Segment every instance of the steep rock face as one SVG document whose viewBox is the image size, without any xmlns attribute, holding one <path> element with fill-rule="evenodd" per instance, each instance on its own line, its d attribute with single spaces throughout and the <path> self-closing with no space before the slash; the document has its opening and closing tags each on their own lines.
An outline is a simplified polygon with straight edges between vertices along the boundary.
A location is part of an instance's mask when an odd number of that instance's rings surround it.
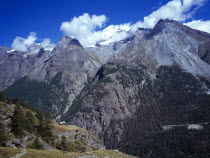
<svg viewBox="0 0 210 158">
<path fill-rule="evenodd" d="M 72 106 L 67 114 L 62 117 L 70 123 L 87 129 L 97 134 L 104 142 L 107 147 L 112 148 L 118 148 L 129 153 L 144 157 L 142 149 L 138 148 L 141 140 L 148 141 L 148 139 L 142 139 L 145 137 L 163 131 L 163 126 L 166 125 L 192 124 L 200 122 L 209 122 L 210 119 L 208 114 L 210 97 L 208 93 L 210 88 L 210 66 L 199 51 L 199 47 L 210 40 L 209 34 L 194 30 L 180 24 L 174 21 L 160 21 L 155 27 L 141 38 L 134 37 L 123 52 L 118 54 L 111 58 L 108 63 L 101 67 L 97 73 L 93 81 L 87 85 L 85 87 L 73 102 Z M 128 146 L 124 148 L 125 142 L 134 146 Z M 177 135 L 174 137 L 181 142 L 181 138 Z M 183 154 L 188 157 L 190 154 L 184 151 Z M 142 151 L 138 153 L 131 149 L 135 146 L 136 151 Z M 208 141 L 204 138 L 205 143 L 209 146 Z M 201 146 L 200 149 L 203 147 L 208 148 L 205 146 Z"/>
<path fill-rule="evenodd" d="M 15 83 L 10 87 L 4 93 L 11 96 L 17 96 L 28 102 L 32 105 L 36 106 L 47 111 L 51 111 L 53 115 L 59 117 L 60 114 L 64 113 L 68 110 L 71 105 L 72 101 L 88 81 L 88 80 L 94 76 L 101 64 L 96 61 L 93 57 L 88 54 L 77 40 L 65 36 L 60 39 L 57 45 L 52 52 L 48 52 L 46 56 L 45 50 L 40 50 L 37 54 L 28 56 L 25 58 L 20 55 L 20 59 L 16 57 L 19 52 L 17 54 L 13 53 L 14 55 L 14 60 L 18 60 L 17 65 L 6 66 L 10 63 L 13 62 L 14 65 L 16 63 L 5 58 L 7 62 L 2 68 L 16 67 L 19 69 L 13 69 L 12 74 L 17 73 L 17 77 L 15 78 L 17 82 L 13 81 L 10 83 Z M 22 60 L 24 63 L 19 66 L 19 60 Z M 7 72 L 5 77 L 10 78 Z M 25 73 L 21 73 L 23 69 Z M 27 76 L 27 78 L 24 78 L 23 77 Z M 2 78 L 2 83 L 4 80 Z M 22 78 L 21 80 L 18 79 Z"/>
<path fill-rule="evenodd" d="M 199 56 L 202 57 L 200 58 L 210 64 L 210 42 L 206 42 L 206 43 L 200 45 L 198 49 Z"/>
<path fill-rule="evenodd" d="M 59 42 L 53 53 L 54 54 L 46 63 L 39 67 L 29 75 L 31 76 L 29 77 L 36 78 L 36 80 L 41 80 L 48 81 L 52 79 L 59 73 L 61 74 L 59 82 L 64 86 L 64 90 L 68 95 L 67 104 L 63 112 L 65 113 L 67 111 L 71 104 L 73 100 L 79 93 L 86 83 L 88 82 L 89 78 L 93 77 L 100 66 L 100 64 L 96 62 L 95 61 L 83 48 L 77 40 L 68 38 L 68 40 L 67 41 L 65 36 L 65 40 L 63 39 Z"/>
<path fill-rule="evenodd" d="M 206 63 L 204 58 L 202 58 L 201 53 L 198 52 L 199 47 L 205 43 L 210 41 L 210 35 L 206 33 L 200 31 L 194 30 L 186 26 L 181 25 L 177 22 L 168 20 L 164 21 L 160 20 L 154 28 L 146 38 L 146 41 L 139 45 L 145 48 L 148 54 L 152 55 L 157 62 L 158 66 L 163 65 L 169 65 L 178 64 L 181 68 L 186 70 L 196 75 L 202 75 L 210 78 L 209 68 L 210 70 L 210 65 Z"/>
<path fill-rule="evenodd" d="M 48 59 L 52 56 L 51 52 L 43 49 L 41 48 L 38 53 L 34 54 L 32 54 L 25 52 L 20 52 L 12 50 L 9 48 L 1 47 L 0 52 L 1 57 L 0 60 L 0 70 L 1 74 L 3 74 L 0 80 L 0 91 L 1 91 L 12 85 L 15 82 L 21 78 L 28 75 L 35 70 L 35 68 L 40 66 L 41 65 Z"/>
</svg>

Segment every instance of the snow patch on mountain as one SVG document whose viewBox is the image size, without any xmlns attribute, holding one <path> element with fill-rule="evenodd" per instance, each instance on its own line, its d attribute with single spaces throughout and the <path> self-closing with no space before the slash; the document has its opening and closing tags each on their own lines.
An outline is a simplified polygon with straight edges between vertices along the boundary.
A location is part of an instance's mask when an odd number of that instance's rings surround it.
<svg viewBox="0 0 210 158">
<path fill-rule="evenodd" d="M 109 26 L 99 33 L 100 38 L 99 41 L 100 41 L 99 44 L 104 45 L 109 45 L 129 37 L 130 35 L 129 31 L 131 28 L 129 24 L 125 24 L 123 25 L 111 25 Z"/>
<path fill-rule="evenodd" d="M 12 50 L 8 50 L 7 53 L 11 53 L 15 51 L 13 48 Z"/>
</svg>

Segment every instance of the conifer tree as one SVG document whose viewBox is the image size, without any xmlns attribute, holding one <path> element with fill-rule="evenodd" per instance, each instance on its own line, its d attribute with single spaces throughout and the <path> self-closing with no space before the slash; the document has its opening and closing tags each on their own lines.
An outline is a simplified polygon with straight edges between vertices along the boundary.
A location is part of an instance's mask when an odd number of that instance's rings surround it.
<svg viewBox="0 0 210 158">
<path fill-rule="evenodd" d="M 0 110 L 0 146 L 4 146 L 6 141 L 8 140 L 8 135 L 6 133 L 5 126 L 2 121 L 1 112 Z M 0 108 L 1 110 L 1 106 L 0 104 Z"/>
<path fill-rule="evenodd" d="M 63 149 L 61 150 L 68 151 L 68 144 L 65 136 L 62 136 L 60 147 Z"/>
<path fill-rule="evenodd" d="M 22 107 L 18 105 L 15 106 L 14 114 L 12 118 L 11 123 L 12 132 L 17 136 L 22 136 L 24 134 L 25 126 L 25 118 L 24 111 Z"/>
<path fill-rule="evenodd" d="M 27 111 L 25 117 L 25 127 L 26 131 L 30 132 L 28 133 L 33 133 L 34 131 L 35 121 L 35 117 L 31 111 Z"/>
</svg>

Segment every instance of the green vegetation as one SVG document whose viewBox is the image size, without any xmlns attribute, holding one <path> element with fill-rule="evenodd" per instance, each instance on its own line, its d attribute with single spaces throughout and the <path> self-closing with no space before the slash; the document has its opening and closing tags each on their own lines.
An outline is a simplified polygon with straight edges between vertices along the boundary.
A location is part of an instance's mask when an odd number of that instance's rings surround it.
<svg viewBox="0 0 210 158">
<path fill-rule="evenodd" d="M 23 108 L 19 105 L 16 105 L 15 107 L 14 114 L 11 121 L 11 131 L 17 136 L 22 137 L 20 136 L 24 135 L 24 131 L 25 131 L 27 127 L 25 123 L 25 116 Z"/>
<path fill-rule="evenodd" d="M 5 144 L 8 139 L 8 134 L 6 132 L 6 128 L 4 127 L 6 127 L 2 121 L 1 115 L 2 111 L 1 113 L 2 106 L 1 108 L 2 105 L 0 103 L 0 146 L 5 146 Z M 0 100 L 2 97 L 0 93 L 0 95 Z"/>
<path fill-rule="evenodd" d="M 56 147 L 61 150 L 63 151 L 74 152 L 85 152 L 86 150 L 86 144 L 83 142 L 79 140 L 74 141 L 72 142 L 68 142 L 65 136 L 62 136 L 60 143 L 57 143 Z"/>
<path fill-rule="evenodd" d="M 205 122 L 209 122 L 210 118 L 209 111 L 210 113 L 210 98 L 208 94 L 204 93 L 201 82 L 200 82 L 199 78 L 195 78 L 192 74 L 186 72 L 176 66 L 163 66 L 158 69 L 157 75 L 157 79 L 154 80 L 152 90 L 146 91 L 146 88 L 138 92 L 136 99 L 140 104 L 132 118 L 128 119 L 125 124 L 125 129 L 124 138 L 119 146 L 121 146 L 120 151 L 136 155 L 140 157 L 161 158 L 168 158 L 195 157 L 204 158 L 209 157 L 209 152 L 210 146 L 208 138 L 210 137 L 209 132 L 210 131 L 209 126 L 205 126 L 203 130 L 189 130 L 186 128 L 177 128 L 167 131 L 162 130 L 162 125 L 181 124 L 193 124 Z"/>
<path fill-rule="evenodd" d="M 51 112 L 51 114 L 55 114 L 55 112 L 53 108 L 52 109 L 52 105 L 57 105 L 60 113 L 61 112 L 63 111 L 67 103 L 68 94 L 66 93 L 64 89 L 64 85 L 60 82 L 62 73 L 58 73 L 49 83 L 43 82 L 39 82 L 34 80 L 30 80 L 30 79 L 26 77 L 22 78 L 14 83 L 14 84 L 2 92 L 7 96 L 12 97 L 17 97 L 26 102 L 30 105 L 42 110 L 42 111 L 47 112 Z"/>
<path fill-rule="evenodd" d="M 32 112 L 33 111 L 26 111 L 25 118 L 25 127 L 26 131 L 30 132 L 28 133 L 33 133 L 35 129 L 34 128 L 35 122 L 36 124 L 36 119 Z"/>
<path fill-rule="evenodd" d="M 35 149 L 39 150 L 43 150 L 44 148 L 43 144 L 41 142 L 37 137 L 33 142 L 33 143 L 28 145 L 27 148 Z"/>
<path fill-rule="evenodd" d="M 11 133 L 9 134 L 13 134 L 16 138 L 20 138 L 29 134 L 33 134 L 37 137 L 41 137 L 42 139 L 48 143 L 53 143 L 54 139 L 54 137 L 52 133 L 52 123 L 49 116 L 32 107 L 29 106 L 16 98 L 15 99 L 11 98 L 5 97 L 1 94 L 0 95 L 0 110 L 4 110 L 5 115 L 8 111 L 6 109 L 5 105 L 10 106 L 10 108 L 14 108 L 14 112 L 11 113 L 12 116 L 5 116 L 7 117 L 11 117 L 11 122 L 7 123 L 8 124 L 3 124 L 1 118 L 3 114 L 0 113 L 0 138 L 1 142 L 0 146 L 4 146 L 4 144 L 8 139 L 8 135 L 7 135 L 5 130 L 5 126 L 7 126 L 11 128 Z M 36 138 L 33 144 L 30 146 L 35 146 L 39 144 L 40 144 Z"/>
<path fill-rule="evenodd" d="M 61 126 L 56 123 L 51 121 L 51 118 L 49 114 L 45 114 L 36 109 L 32 107 L 29 107 L 24 103 L 16 98 L 14 99 L 5 97 L 2 95 L 0 95 L 1 100 L 0 101 L 0 108 L 1 112 L 0 117 L 4 118 L 4 120 L 0 122 L 0 139 L 1 143 L 0 146 L 5 146 L 8 140 L 12 141 L 15 137 L 21 142 L 20 146 L 18 143 L 17 147 L 21 146 L 26 143 L 28 148 L 36 149 L 40 150 L 44 149 L 49 146 L 51 148 L 57 149 L 65 151 L 76 152 L 82 152 L 89 151 L 93 150 L 93 147 L 88 145 L 87 144 L 86 136 L 89 136 L 90 132 L 78 127 L 74 126 L 69 126 L 67 125 Z M 69 136 L 64 136 L 66 132 L 73 134 Z M 6 133 L 11 129 L 9 135 L 11 139 L 7 139 L 9 138 Z M 59 137 L 60 134 L 63 137 Z M 79 137 L 75 137 L 76 134 Z M 47 146 L 43 145 L 47 143 Z M 6 125 L 8 129 L 5 128 Z M 11 121 L 7 121 L 11 119 Z"/>
<path fill-rule="evenodd" d="M 161 158 L 172 158 L 191 157 L 206 158 L 210 156 L 210 148 L 209 141 L 208 139 L 210 135 L 209 132 L 210 128 L 205 126 L 203 130 L 190 130 L 186 128 L 180 127 L 175 127 L 177 128 L 173 129 L 167 131 L 157 132 L 141 138 L 142 139 L 137 139 L 133 142 L 131 142 L 121 148 L 120 150 L 127 153 L 131 153 L 140 157 Z"/>
<path fill-rule="evenodd" d="M 68 148 L 68 143 L 65 136 L 62 136 L 62 138 L 61 143 L 57 146 L 60 148 L 62 149 L 60 150 L 66 151 L 70 150 Z"/>
<path fill-rule="evenodd" d="M 9 158 L 21 152 L 21 149 L 9 148 L 4 147 L 0 147 L 0 158 Z"/>
</svg>

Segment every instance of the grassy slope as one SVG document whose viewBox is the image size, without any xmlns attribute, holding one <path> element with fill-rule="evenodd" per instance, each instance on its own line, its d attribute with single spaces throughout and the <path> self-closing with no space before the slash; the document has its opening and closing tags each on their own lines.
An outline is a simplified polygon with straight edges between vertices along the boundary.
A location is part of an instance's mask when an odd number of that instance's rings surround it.
<svg viewBox="0 0 210 158">
<path fill-rule="evenodd" d="M 98 150 L 87 153 L 81 153 L 65 152 L 57 150 L 40 150 L 26 149 L 27 153 L 23 156 L 21 157 L 24 158 L 61 158 L 76 158 L 80 156 L 91 155 L 97 156 L 103 158 L 124 158 L 135 158 L 132 156 L 126 155 L 117 151 L 105 150 Z M 16 154 L 21 152 L 21 149 L 17 149 L 11 148 L 0 147 L 0 158 L 9 158 L 12 156 L 16 155 Z"/>
</svg>

